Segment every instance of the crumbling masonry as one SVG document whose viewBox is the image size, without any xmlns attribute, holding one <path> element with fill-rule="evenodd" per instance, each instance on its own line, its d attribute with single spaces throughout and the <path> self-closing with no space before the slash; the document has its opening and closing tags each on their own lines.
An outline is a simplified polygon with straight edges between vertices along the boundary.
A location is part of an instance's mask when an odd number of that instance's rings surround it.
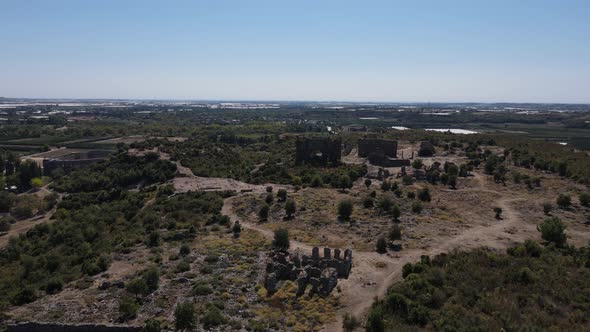
<svg viewBox="0 0 590 332">
<path fill-rule="evenodd" d="M 299 296 L 304 294 L 308 285 L 312 285 L 309 295 L 318 294 L 321 296 L 328 296 L 336 286 L 339 278 L 348 278 L 352 267 L 352 249 L 346 249 L 342 257 L 340 249 L 334 249 L 332 257 L 332 250 L 329 248 L 323 248 L 323 257 L 320 257 L 319 248 L 314 246 L 311 256 L 304 255 L 300 256 L 299 251 L 292 254 L 285 251 L 274 251 L 269 254 L 269 260 L 266 267 L 266 274 L 264 285 L 270 295 L 277 290 L 277 285 L 280 280 L 292 280 L 298 285 L 297 294 Z"/>
<path fill-rule="evenodd" d="M 325 137 L 313 138 L 297 137 L 296 146 L 296 164 L 312 163 L 325 165 L 329 163 L 336 164 L 340 161 L 341 157 L 342 142 L 340 138 L 334 138 L 336 139 Z"/>
</svg>

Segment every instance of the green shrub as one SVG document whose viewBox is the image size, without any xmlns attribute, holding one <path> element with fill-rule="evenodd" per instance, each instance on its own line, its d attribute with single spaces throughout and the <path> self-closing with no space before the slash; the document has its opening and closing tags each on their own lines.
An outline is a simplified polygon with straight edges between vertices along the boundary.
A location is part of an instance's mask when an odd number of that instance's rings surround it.
<svg viewBox="0 0 590 332">
<path fill-rule="evenodd" d="M 541 233 L 541 237 L 545 240 L 553 243 L 559 247 L 562 247 L 566 242 L 565 226 L 559 218 L 554 217 L 552 218 L 547 218 L 544 222 L 537 226 L 537 228 Z"/>
<path fill-rule="evenodd" d="M 176 330 L 193 330 L 196 325 L 196 316 L 194 304 L 191 302 L 186 301 L 178 304 L 174 312 L 175 320 L 175 326 Z"/>
<path fill-rule="evenodd" d="M 338 204 L 338 217 L 342 220 L 349 220 L 352 214 L 353 210 L 353 205 L 352 201 L 351 201 L 347 199 L 340 201 Z"/>
<path fill-rule="evenodd" d="M 124 295 L 121 299 L 119 303 L 119 310 L 120 320 L 125 321 L 133 319 L 137 316 L 137 312 L 139 308 L 139 306 L 134 299 L 128 296 Z"/>
</svg>

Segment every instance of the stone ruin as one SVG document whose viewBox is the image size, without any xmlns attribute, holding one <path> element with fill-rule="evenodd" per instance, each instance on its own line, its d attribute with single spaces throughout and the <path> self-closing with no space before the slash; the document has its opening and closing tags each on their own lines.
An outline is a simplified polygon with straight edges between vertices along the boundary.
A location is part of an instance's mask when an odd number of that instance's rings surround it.
<svg viewBox="0 0 590 332">
<path fill-rule="evenodd" d="M 397 157 L 397 141 L 388 139 L 368 138 L 360 138 L 358 144 L 358 156 L 364 158 L 368 157 L 372 153 L 382 154 L 386 156 L 386 157 L 395 158 Z"/>
<path fill-rule="evenodd" d="M 341 155 L 342 143 L 340 138 L 320 137 L 315 138 L 297 137 L 296 144 L 296 164 L 303 164 L 308 163 L 325 165 L 329 163 L 336 164 L 341 160 Z"/>
<path fill-rule="evenodd" d="M 291 253 L 284 251 L 274 251 L 269 254 L 269 259 L 266 268 L 266 273 L 264 285 L 270 295 L 276 291 L 279 280 L 289 280 L 294 281 L 297 285 L 297 296 L 303 295 L 310 284 L 311 290 L 308 295 L 318 294 L 321 296 L 328 296 L 336 286 L 339 278 L 347 279 L 350 273 L 352 266 L 352 249 L 347 249 L 342 253 L 340 249 L 334 249 L 332 254 L 331 248 L 323 248 L 323 256 L 320 256 L 320 251 L 318 247 L 313 247 L 311 256 L 304 255 L 300 256 L 299 252 Z"/>
<path fill-rule="evenodd" d="M 361 138 L 358 142 L 358 156 L 362 158 L 367 158 L 371 164 L 383 167 L 396 167 L 409 166 L 411 162 L 407 159 L 403 159 L 403 154 L 401 159 L 397 159 L 397 141 L 388 139 L 370 138 Z"/>
</svg>

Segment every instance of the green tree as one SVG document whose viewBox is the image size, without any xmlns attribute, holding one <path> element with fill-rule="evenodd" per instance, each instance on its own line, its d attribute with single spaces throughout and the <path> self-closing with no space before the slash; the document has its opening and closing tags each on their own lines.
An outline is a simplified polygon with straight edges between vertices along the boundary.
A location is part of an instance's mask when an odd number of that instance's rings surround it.
<svg viewBox="0 0 590 332">
<path fill-rule="evenodd" d="M 419 201 L 415 201 L 412 205 L 412 211 L 417 214 L 420 214 L 423 208 L 421 203 Z"/>
<path fill-rule="evenodd" d="M 241 231 L 241 226 L 239 222 L 237 221 L 236 221 L 233 226 L 232 229 L 233 235 L 234 233 L 234 238 L 239 238 Z"/>
<path fill-rule="evenodd" d="M 565 233 L 566 226 L 562 223 L 560 219 L 556 217 L 552 217 L 554 218 L 549 218 L 537 226 L 537 228 L 541 233 L 542 238 L 547 241 L 553 243 L 559 247 L 561 247 L 566 244 L 567 237 Z"/>
<path fill-rule="evenodd" d="M 139 308 L 139 306 L 134 299 L 126 295 L 125 295 L 120 299 L 119 306 L 119 310 L 120 318 L 122 321 L 126 321 L 132 319 L 133 319 L 137 316 L 137 312 Z"/>
<path fill-rule="evenodd" d="M 343 175 L 338 178 L 338 187 L 343 191 L 344 191 L 349 188 L 351 188 L 353 184 L 349 176 L 347 175 Z"/>
<path fill-rule="evenodd" d="M 553 207 L 550 203 L 544 203 L 543 206 L 543 210 L 545 215 L 550 215 L 551 211 L 552 211 Z"/>
<path fill-rule="evenodd" d="M 144 272 L 143 277 L 144 280 L 147 287 L 148 292 L 152 292 L 158 289 L 159 285 L 160 273 L 159 269 L 156 267 L 151 267 Z"/>
<path fill-rule="evenodd" d="M 290 246 L 289 234 L 287 229 L 283 228 L 280 228 L 274 231 L 274 238 L 272 244 L 275 249 L 283 250 L 287 250 Z"/>
<path fill-rule="evenodd" d="M 569 195 L 565 194 L 560 194 L 557 199 L 557 204 L 560 208 L 565 209 L 566 209 L 571 206 L 571 198 Z"/>
<path fill-rule="evenodd" d="M 376 251 L 381 254 L 382 254 L 387 252 L 387 242 L 385 238 L 383 237 L 379 237 L 376 244 Z"/>
<path fill-rule="evenodd" d="M 371 180 L 367 178 L 368 179 L 365 179 L 364 183 L 367 188 L 369 188 L 371 186 L 372 182 Z"/>
<path fill-rule="evenodd" d="M 279 201 L 286 201 L 287 197 L 287 193 L 286 189 L 279 189 L 277 193 L 277 198 L 278 196 Z"/>
<path fill-rule="evenodd" d="M 196 325 L 196 316 L 194 304 L 191 302 L 187 301 L 178 304 L 174 312 L 175 320 L 175 326 L 176 330 L 189 330 L 189 331 L 194 329 Z"/>
<path fill-rule="evenodd" d="M 140 295 L 147 294 L 148 292 L 148 288 L 144 279 L 136 278 L 127 283 L 125 287 L 128 292 L 134 295 L 137 297 Z"/>
<path fill-rule="evenodd" d="M 419 189 L 418 192 L 418 197 L 421 201 L 425 201 L 429 202 L 431 201 L 431 197 L 430 192 L 428 187 L 424 187 L 426 188 Z"/>
<path fill-rule="evenodd" d="M 372 197 L 368 196 L 366 196 L 363 200 L 363 207 L 366 208 L 370 208 L 374 206 L 374 201 Z"/>
<path fill-rule="evenodd" d="M 338 215 L 341 220 L 349 220 L 352 214 L 353 210 L 353 206 L 352 201 L 351 201 L 347 199 L 340 201 L 338 205 Z"/>
<path fill-rule="evenodd" d="M 414 159 L 412 163 L 412 167 L 417 170 L 421 169 L 423 166 L 423 161 L 420 159 Z"/>
<path fill-rule="evenodd" d="M 260 219 L 263 220 L 267 220 L 269 215 L 269 211 L 270 209 L 268 205 L 266 204 L 264 204 L 260 209 L 258 214 Z"/>
<path fill-rule="evenodd" d="M 271 204 L 273 203 L 274 199 L 274 194 L 273 196 L 272 192 L 271 192 L 267 193 L 267 194 L 265 198 L 265 202 L 270 205 Z"/>
<path fill-rule="evenodd" d="M 146 321 L 143 330 L 143 332 L 161 332 L 161 325 L 160 321 L 156 319 L 151 318 L 147 320 Z"/>
<path fill-rule="evenodd" d="M 184 243 L 180 246 L 179 253 L 181 256 L 185 256 L 189 255 L 191 251 L 190 246 L 186 243 Z"/>
<path fill-rule="evenodd" d="M 293 215 L 296 211 L 296 204 L 294 199 L 288 199 L 286 202 L 285 206 L 285 210 L 287 217 L 288 218 L 292 218 Z"/>
</svg>

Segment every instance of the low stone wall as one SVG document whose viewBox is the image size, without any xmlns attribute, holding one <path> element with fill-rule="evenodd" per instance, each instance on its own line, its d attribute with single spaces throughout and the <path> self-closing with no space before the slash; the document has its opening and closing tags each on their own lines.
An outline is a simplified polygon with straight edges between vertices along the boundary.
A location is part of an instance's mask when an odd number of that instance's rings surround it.
<svg viewBox="0 0 590 332">
<path fill-rule="evenodd" d="M 7 332 L 140 332 L 143 327 L 131 326 L 112 326 L 92 324 L 78 324 L 80 325 L 72 324 L 49 323 L 31 322 L 23 322 L 25 323 L 9 324 L 7 327 Z"/>
</svg>

